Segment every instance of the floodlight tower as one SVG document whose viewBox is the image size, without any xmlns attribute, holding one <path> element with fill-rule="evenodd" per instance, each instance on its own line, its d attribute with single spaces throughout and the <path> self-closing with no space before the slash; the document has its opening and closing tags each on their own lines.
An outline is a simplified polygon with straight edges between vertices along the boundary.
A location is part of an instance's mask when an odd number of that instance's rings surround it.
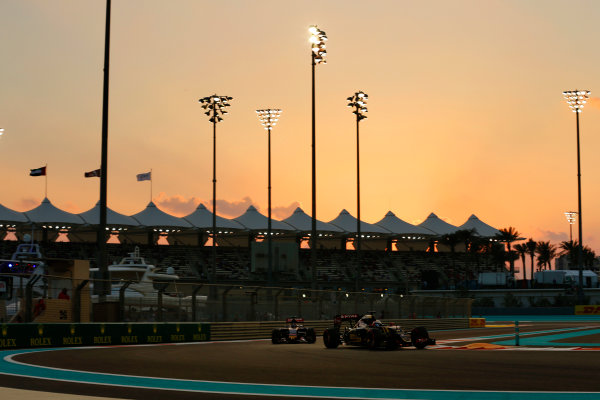
<svg viewBox="0 0 600 400">
<path fill-rule="evenodd" d="M 317 244 L 316 217 L 316 147 L 315 138 L 316 134 L 315 113 L 315 68 L 317 64 L 326 63 L 325 57 L 327 53 L 326 50 L 326 43 L 328 39 L 324 31 L 318 29 L 315 24 L 308 29 L 311 35 L 310 39 L 311 47 L 312 97 L 312 213 L 310 246 L 311 250 L 311 261 L 312 283 L 313 288 L 316 288 L 317 274 L 316 248 Z"/>
<path fill-rule="evenodd" d="M 268 258 L 267 278 L 268 286 L 271 287 L 273 274 L 272 271 L 273 266 L 272 259 L 272 218 L 271 195 L 271 130 L 276 124 L 281 114 L 282 110 L 280 109 L 263 109 L 259 110 L 255 110 L 261 123 L 268 132 L 268 226 L 267 230 Z"/>
<path fill-rule="evenodd" d="M 580 149 L 579 120 L 579 116 L 585 104 L 589 98 L 590 92 L 589 90 L 576 90 L 572 91 L 564 91 L 563 95 L 568 105 L 576 115 L 576 132 L 577 154 L 577 170 L 578 192 L 578 235 L 579 239 L 578 256 L 579 279 L 578 288 L 578 296 L 579 304 L 583 304 L 583 246 L 582 223 L 582 210 L 581 187 Z"/>
<path fill-rule="evenodd" d="M 356 161 L 357 169 L 357 234 L 355 240 L 355 247 L 357 262 L 355 273 L 355 291 L 358 291 L 358 285 L 361 268 L 361 230 L 360 223 L 361 225 L 360 202 L 360 176 L 359 139 L 359 131 L 360 121 L 368 117 L 364 114 L 368 111 L 366 105 L 368 99 L 368 95 L 360 90 L 353 95 L 347 98 L 348 103 L 347 106 L 353 109 L 353 113 L 356 117 Z"/>
<path fill-rule="evenodd" d="M 572 227 L 576 220 L 577 212 L 573 211 L 569 211 L 565 212 L 565 215 L 570 227 L 570 240 L 572 243 L 573 238 L 572 237 Z"/>
<path fill-rule="evenodd" d="M 230 106 L 229 101 L 234 98 L 227 96 L 220 96 L 216 94 L 199 99 L 200 104 L 201 103 L 206 115 L 209 116 L 209 120 L 213 125 L 213 199 L 212 222 L 212 230 L 211 234 L 212 242 L 212 270 L 209 275 L 209 279 L 211 282 L 215 280 L 216 276 L 216 236 L 217 232 L 216 223 L 216 129 L 217 123 L 223 120 L 223 116 L 228 113 L 225 109 Z"/>
</svg>

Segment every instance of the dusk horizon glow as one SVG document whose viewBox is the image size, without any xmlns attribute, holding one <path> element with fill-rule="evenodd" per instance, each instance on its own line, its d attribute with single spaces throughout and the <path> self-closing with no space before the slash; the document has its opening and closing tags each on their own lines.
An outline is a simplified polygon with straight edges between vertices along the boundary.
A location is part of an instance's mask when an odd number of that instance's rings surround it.
<svg viewBox="0 0 600 400">
<path fill-rule="evenodd" d="M 256 110 L 272 107 L 286 110 L 272 133 L 272 177 L 273 217 L 281 221 L 299 207 L 311 215 L 310 42 L 308 28 L 313 24 L 327 32 L 327 63 L 320 65 L 316 79 L 317 220 L 330 222 L 344 209 L 356 216 L 356 164 L 355 121 L 345 107 L 348 94 L 362 89 L 369 94 L 369 118 L 361 123 L 361 220 L 375 224 L 389 211 L 405 221 L 417 225 L 431 213 L 458 227 L 473 214 L 496 229 L 515 227 L 522 237 L 559 243 L 570 239 L 565 211 L 577 209 L 575 116 L 563 98 L 563 91 L 591 90 L 591 97 L 580 116 L 582 188 L 583 243 L 600 253 L 600 211 L 595 205 L 600 193 L 600 167 L 594 156 L 600 146 L 600 77 L 597 73 L 600 57 L 594 50 L 599 31 L 600 3 L 589 1 L 468 1 L 419 3 L 387 0 L 368 5 L 358 1 L 284 3 L 272 0 L 218 2 L 134 0 L 112 3 L 108 181 L 108 208 L 130 216 L 144 209 L 150 200 L 150 182 L 136 182 L 136 175 L 152 170 L 153 202 L 164 211 L 180 217 L 191 213 L 201 203 L 212 210 L 212 128 L 197 100 L 208 93 L 224 93 L 235 98 L 217 132 L 217 215 L 234 219 L 252 205 L 265 215 L 267 210 L 267 136 L 256 120 Z M 4 39 L 0 69 L 0 116 L 2 164 L 0 182 L 5 188 L 0 204 L 17 211 L 29 211 L 44 199 L 45 177 L 28 177 L 29 170 L 47 165 L 48 198 L 55 206 L 75 214 L 87 211 L 99 201 L 99 179 L 84 177 L 84 172 L 100 169 L 100 155 L 105 2 L 67 0 L 0 1 L 0 33 Z"/>
</svg>

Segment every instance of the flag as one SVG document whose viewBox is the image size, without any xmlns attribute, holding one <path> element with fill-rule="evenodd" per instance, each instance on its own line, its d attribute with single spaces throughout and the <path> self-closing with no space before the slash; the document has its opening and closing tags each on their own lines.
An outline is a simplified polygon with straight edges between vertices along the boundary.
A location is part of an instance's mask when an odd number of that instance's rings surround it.
<svg viewBox="0 0 600 400">
<path fill-rule="evenodd" d="M 101 175 L 101 170 L 99 169 L 91 171 L 88 172 L 85 172 L 84 175 L 86 178 L 93 177 L 100 177 Z"/>
<path fill-rule="evenodd" d="M 43 167 L 34 169 L 30 169 L 30 176 L 46 176 L 46 166 Z"/>
<path fill-rule="evenodd" d="M 137 181 L 140 181 L 151 180 L 151 172 L 146 172 L 148 173 L 137 174 Z"/>
</svg>

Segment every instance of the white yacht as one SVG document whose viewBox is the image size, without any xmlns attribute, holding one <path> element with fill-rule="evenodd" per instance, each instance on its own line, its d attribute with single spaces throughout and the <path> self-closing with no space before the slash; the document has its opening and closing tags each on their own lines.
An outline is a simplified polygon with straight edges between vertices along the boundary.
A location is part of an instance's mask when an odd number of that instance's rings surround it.
<svg viewBox="0 0 600 400">
<path fill-rule="evenodd" d="M 159 286 L 163 285 L 167 286 L 179 280 L 179 276 L 175 274 L 172 267 L 168 267 L 165 273 L 157 272 L 157 267 L 146 262 L 140 254 L 139 248 L 136 246 L 134 252 L 130 253 L 119 262 L 108 266 L 111 284 L 111 294 L 106 296 L 106 301 L 118 301 L 120 292 L 124 285 L 127 285 L 125 289 L 124 296 L 126 305 L 143 307 L 148 306 L 156 306 L 158 302 L 158 296 Z M 164 293 L 162 301 L 164 307 L 186 307 L 191 305 L 191 296 L 184 297 L 175 295 L 171 289 L 168 294 Z M 98 276 L 99 268 L 90 268 L 90 275 L 93 279 Z M 92 295 L 92 302 L 98 301 L 98 295 Z M 198 301 L 206 300 L 198 296 Z M 93 294 L 93 283 L 92 286 L 91 284 Z"/>
</svg>

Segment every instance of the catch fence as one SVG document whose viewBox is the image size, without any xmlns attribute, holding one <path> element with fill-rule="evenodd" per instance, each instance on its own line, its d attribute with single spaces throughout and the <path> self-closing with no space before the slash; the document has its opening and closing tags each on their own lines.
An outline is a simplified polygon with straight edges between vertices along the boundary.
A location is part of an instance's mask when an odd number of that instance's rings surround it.
<svg viewBox="0 0 600 400">
<path fill-rule="evenodd" d="M 335 314 L 374 312 L 379 319 L 470 318 L 472 298 L 432 297 L 396 294 L 385 291 L 377 292 L 338 290 L 317 290 L 301 287 L 268 287 L 257 285 L 218 285 L 199 282 L 155 282 L 150 284 L 131 281 L 111 282 L 110 293 L 101 296 L 94 292 L 94 287 L 99 288 L 102 282 L 84 276 L 62 275 L 34 275 L 0 274 L 0 322 L 78 322 L 101 321 L 126 322 L 183 322 L 188 321 L 211 322 L 258 321 L 280 321 L 290 316 L 300 317 L 309 320 L 331 320 Z M 60 294 L 65 288 L 67 296 Z"/>
</svg>

